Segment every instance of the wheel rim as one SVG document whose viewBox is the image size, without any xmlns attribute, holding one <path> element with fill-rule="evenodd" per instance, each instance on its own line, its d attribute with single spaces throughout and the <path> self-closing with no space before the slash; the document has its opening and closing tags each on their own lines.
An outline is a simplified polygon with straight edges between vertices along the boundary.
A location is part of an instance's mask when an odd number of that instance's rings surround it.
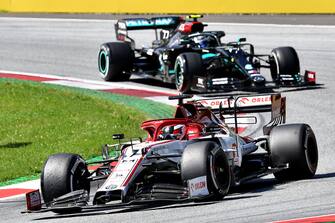
<svg viewBox="0 0 335 223">
<path fill-rule="evenodd" d="M 80 162 L 75 170 L 75 171 L 71 177 L 72 178 L 71 181 L 71 191 L 73 191 L 81 189 L 89 190 L 89 188 L 88 181 L 86 177 L 87 177 L 87 172 L 86 167 L 84 163 Z"/>
<path fill-rule="evenodd" d="M 314 174 L 316 170 L 318 159 L 318 155 L 316 147 L 317 146 L 315 142 L 312 137 L 308 137 L 307 142 L 307 148 L 305 149 L 305 153 L 307 164 L 311 172 L 312 173 Z"/>
<path fill-rule="evenodd" d="M 99 69 L 100 73 L 104 75 L 104 76 L 106 75 L 109 64 L 109 59 L 107 53 L 103 50 L 101 50 L 99 56 Z"/>
<path fill-rule="evenodd" d="M 183 70 L 181 62 L 180 63 L 181 58 L 179 58 L 178 57 L 175 71 L 176 73 L 176 86 L 177 90 L 181 90 L 183 85 L 184 79 Z"/>
<path fill-rule="evenodd" d="M 277 72 L 273 73 L 271 71 L 271 75 L 273 80 L 277 85 L 279 82 L 279 76 L 280 72 L 279 68 L 280 69 L 278 60 L 277 56 L 273 51 L 272 54 L 273 60 L 275 64 L 275 71 Z"/>
<path fill-rule="evenodd" d="M 223 156 L 219 156 L 211 155 L 210 158 L 210 169 L 213 182 L 214 186 L 218 191 L 220 194 L 224 194 L 228 191 L 226 191 L 229 186 L 230 182 L 229 172 L 228 174 L 229 169 L 227 169 L 226 162 L 226 161 Z"/>
</svg>

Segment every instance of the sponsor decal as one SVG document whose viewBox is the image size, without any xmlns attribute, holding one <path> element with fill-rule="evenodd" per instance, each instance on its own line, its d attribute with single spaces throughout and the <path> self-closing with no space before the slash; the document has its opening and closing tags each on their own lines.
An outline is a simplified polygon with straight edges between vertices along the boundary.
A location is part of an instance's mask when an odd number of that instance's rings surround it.
<svg viewBox="0 0 335 223">
<path fill-rule="evenodd" d="M 306 69 L 305 74 L 305 82 L 306 80 L 308 84 L 315 84 L 316 82 L 316 72 L 311 71 L 307 71 Z"/>
<path fill-rule="evenodd" d="M 192 179 L 188 181 L 188 186 L 191 199 L 193 197 L 205 196 L 209 194 L 209 192 L 207 186 L 207 181 L 206 176 L 203 176 L 199 177 Z"/>
<path fill-rule="evenodd" d="M 39 190 L 35 190 L 26 194 L 26 198 L 27 210 L 40 210 L 41 208 L 42 203 L 41 202 L 41 198 Z"/>
<path fill-rule="evenodd" d="M 167 60 L 168 58 L 168 54 L 167 53 L 163 53 L 162 58 L 164 59 L 162 60 Z"/>
<path fill-rule="evenodd" d="M 295 79 L 293 78 L 282 78 L 283 81 L 293 81 Z"/>
<path fill-rule="evenodd" d="M 126 22 L 126 26 L 129 27 L 135 27 L 156 26 L 154 25 L 160 26 L 169 25 L 174 22 L 172 18 L 156 18 L 155 20 L 141 19 L 131 20 L 127 20 Z"/>
<path fill-rule="evenodd" d="M 206 59 L 211 58 L 216 56 L 218 54 L 211 53 L 207 53 L 202 55 L 202 59 Z"/>
<path fill-rule="evenodd" d="M 253 68 L 254 67 L 250 64 L 246 64 L 245 67 L 246 70 L 252 70 Z"/>
<path fill-rule="evenodd" d="M 217 85 L 228 84 L 228 78 L 214 78 L 216 79 L 212 79 L 213 85 Z"/>
<path fill-rule="evenodd" d="M 126 21 L 126 26 L 129 27 L 133 27 L 148 26 L 153 26 L 154 24 L 150 22 L 151 21 L 146 19 L 143 19 L 139 20 L 130 20 Z"/>
<path fill-rule="evenodd" d="M 309 72 L 307 74 L 308 79 L 309 78 L 314 79 L 315 77 L 315 73 Z"/>
<path fill-rule="evenodd" d="M 280 74 L 280 79 L 283 81 L 294 81 L 295 78 L 293 78 L 295 77 L 290 74 Z"/>
<path fill-rule="evenodd" d="M 126 24 L 122 22 L 119 22 L 118 25 L 120 29 L 126 29 Z"/>
<path fill-rule="evenodd" d="M 154 49 L 148 49 L 147 52 L 148 55 L 152 56 L 154 52 Z"/>
<path fill-rule="evenodd" d="M 252 77 L 256 75 L 256 76 L 260 75 L 257 70 L 249 70 L 248 72 L 250 75 Z"/>
<path fill-rule="evenodd" d="M 183 32 L 185 28 L 185 24 L 181 24 L 178 29 L 178 30 Z"/>
<path fill-rule="evenodd" d="M 109 190 L 116 189 L 122 186 L 123 183 L 127 178 L 140 160 L 140 155 L 134 155 L 137 157 L 126 157 L 124 156 L 123 160 L 119 161 L 116 167 L 115 167 L 110 175 L 103 185 L 99 190 L 103 191 L 104 190 Z"/>
<path fill-rule="evenodd" d="M 202 78 L 197 78 L 197 81 L 196 86 L 200 88 L 204 88 L 205 87 L 204 82 L 206 81 Z"/>
<path fill-rule="evenodd" d="M 271 105 L 271 98 L 270 94 L 265 96 L 243 97 L 238 99 L 237 105 L 240 107 L 259 106 L 267 105 Z M 221 99 L 213 99 L 205 100 L 207 99 L 203 100 L 199 100 L 200 103 L 205 106 L 210 106 L 210 107 L 215 109 L 216 108 L 218 109 L 221 102 L 223 108 L 227 108 L 229 107 L 229 103 L 230 101 L 230 106 L 234 106 L 235 100 Z"/>
<path fill-rule="evenodd" d="M 112 190 L 117 188 L 118 186 L 114 184 L 110 185 L 109 185 L 104 188 L 107 190 Z"/>
<path fill-rule="evenodd" d="M 156 17 L 155 22 L 155 24 L 158 25 L 170 25 L 173 21 L 173 19 L 171 18 L 161 18 L 157 19 Z"/>
<path fill-rule="evenodd" d="M 119 189 L 124 187 L 128 184 L 136 170 L 140 164 L 143 159 L 142 154 L 141 152 L 136 152 L 138 153 L 134 154 L 132 149 L 133 148 L 130 147 L 126 148 L 122 158 L 122 161 L 119 161 L 117 165 L 112 172 L 102 187 L 98 189 L 98 191 L 111 190 L 106 188 L 106 187 L 110 186 L 114 189 Z M 133 147 L 134 148 L 135 147 L 139 149 L 144 148 L 150 149 L 150 148 L 155 145 L 164 144 L 161 142 L 153 142 L 155 143 L 146 144 L 148 143 L 139 144 Z M 113 186 L 116 185 L 116 187 Z"/>
<path fill-rule="evenodd" d="M 125 35 L 127 35 L 127 31 L 125 30 L 118 30 L 118 34 L 123 35 L 127 36 Z"/>
<path fill-rule="evenodd" d="M 170 35 L 170 31 L 166 30 L 163 30 L 161 31 L 162 35 L 162 39 L 168 39 Z"/>
<path fill-rule="evenodd" d="M 116 178 L 125 176 L 121 173 L 116 173 L 115 176 Z"/>
</svg>

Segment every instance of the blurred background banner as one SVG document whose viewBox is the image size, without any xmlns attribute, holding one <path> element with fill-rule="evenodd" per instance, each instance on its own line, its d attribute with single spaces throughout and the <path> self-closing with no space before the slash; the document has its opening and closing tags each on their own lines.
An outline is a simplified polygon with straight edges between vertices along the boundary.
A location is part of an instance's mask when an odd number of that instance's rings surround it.
<svg viewBox="0 0 335 223">
<path fill-rule="evenodd" d="M 153 13 L 160 14 L 164 13 L 177 14 L 202 13 L 210 14 L 229 13 L 249 13 L 253 14 L 274 13 L 272 14 L 281 13 L 308 14 L 322 14 L 335 13 L 335 0 L 252 0 L 167 0 L 169 1 L 155 0 L 0 0 L 0 11 L 5 12 L 35 12 L 58 13 L 114 13 L 118 14 L 125 13 Z"/>
</svg>

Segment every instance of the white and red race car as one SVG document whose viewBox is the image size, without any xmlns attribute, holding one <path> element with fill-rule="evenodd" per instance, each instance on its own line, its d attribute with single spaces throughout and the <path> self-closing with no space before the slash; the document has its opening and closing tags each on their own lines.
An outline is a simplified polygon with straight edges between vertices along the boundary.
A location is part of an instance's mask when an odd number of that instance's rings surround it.
<svg viewBox="0 0 335 223">
<path fill-rule="evenodd" d="M 310 126 L 306 124 L 285 124 L 286 101 L 279 93 L 274 95 L 234 96 L 184 102 L 188 96 L 180 95 L 171 98 L 179 100 L 174 117 L 166 119 L 144 121 L 141 127 L 147 132 L 147 137 L 144 141 L 138 140 L 120 144 L 123 134 L 117 134 L 112 137 L 118 139 L 120 143 L 113 145 L 106 145 L 103 151 L 103 160 L 93 163 L 102 165 L 92 172 L 88 172 L 88 163 L 80 156 L 76 154 L 57 154 L 49 156 L 43 168 L 41 176 L 41 190 L 44 201 L 41 211 L 53 211 L 59 213 L 65 213 L 95 208 L 109 208 L 159 201 L 172 201 L 172 202 L 207 199 L 221 199 L 229 192 L 230 188 L 249 180 L 269 174 L 274 174 L 275 178 L 282 181 L 309 178 L 315 175 L 318 162 L 318 154 L 316 138 Z M 271 112 L 271 120 L 263 129 L 263 135 L 253 138 L 239 135 L 237 131 L 240 121 L 239 113 L 250 113 Z M 102 184 L 94 194 L 92 204 L 89 200 L 90 183 L 97 180 L 104 180 Z M 36 201 L 36 192 L 27 195 L 28 202 L 36 204 L 27 208 L 32 210 L 40 208 L 40 203 Z M 115 159 L 108 156 L 112 149 L 120 151 L 120 155 Z M 229 127 L 225 115 L 234 120 L 234 127 Z M 258 121 L 251 116 L 247 118 L 249 124 L 254 124 Z M 246 124 L 246 117 L 242 115 L 242 121 Z M 111 202 L 119 199 L 119 203 Z"/>
</svg>

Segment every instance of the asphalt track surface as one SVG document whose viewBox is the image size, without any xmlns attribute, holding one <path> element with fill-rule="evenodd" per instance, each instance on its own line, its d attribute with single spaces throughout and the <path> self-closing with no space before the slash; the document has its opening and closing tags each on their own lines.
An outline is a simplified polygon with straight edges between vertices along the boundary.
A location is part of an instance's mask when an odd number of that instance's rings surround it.
<svg viewBox="0 0 335 223">
<path fill-rule="evenodd" d="M 25 222 L 29 221 L 46 222 L 177 222 L 265 222 L 318 215 L 335 214 L 335 164 L 334 160 L 335 152 L 334 147 L 335 143 L 333 118 L 335 109 L 335 79 L 334 75 L 335 67 L 335 27 L 323 23 L 319 26 L 311 25 L 275 25 L 269 20 L 265 21 L 271 24 L 219 23 L 210 24 L 209 28 L 215 30 L 223 30 L 227 33 L 226 40 L 231 41 L 244 36 L 255 45 L 256 53 L 268 53 L 277 46 L 294 46 L 299 54 L 302 68 L 317 71 L 317 82 L 323 84 L 320 89 L 287 92 L 283 93 L 287 98 L 287 123 L 308 123 L 313 128 L 318 141 L 319 153 L 319 165 L 317 173 L 314 179 L 280 184 L 271 176 L 251 182 L 235 190 L 222 201 L 205 203 L 189 203 L 166 206 L 113 210 L 98 211 L 67 216 L 62 216 L 51 213 L 21 215 L 20 211 L 26 209 L 22 198 L 8 200 L 0 204 L 0 222 Z M 9 70 L 77 77 L 95 80 L 99 80 L 96 63 L 99 44 L 108 41 L 114 40 L 113 22 L 108 20 L 84 19 L 79 20 L 11 18 L 0 18 L 0 70 Z M 139 32 L 135 35 L 141 44 L 145 44 L 150 37 L 148 32 Z M 145 80 L 130 81 L 130 84 L 146 84 Z"/>
</svg>

